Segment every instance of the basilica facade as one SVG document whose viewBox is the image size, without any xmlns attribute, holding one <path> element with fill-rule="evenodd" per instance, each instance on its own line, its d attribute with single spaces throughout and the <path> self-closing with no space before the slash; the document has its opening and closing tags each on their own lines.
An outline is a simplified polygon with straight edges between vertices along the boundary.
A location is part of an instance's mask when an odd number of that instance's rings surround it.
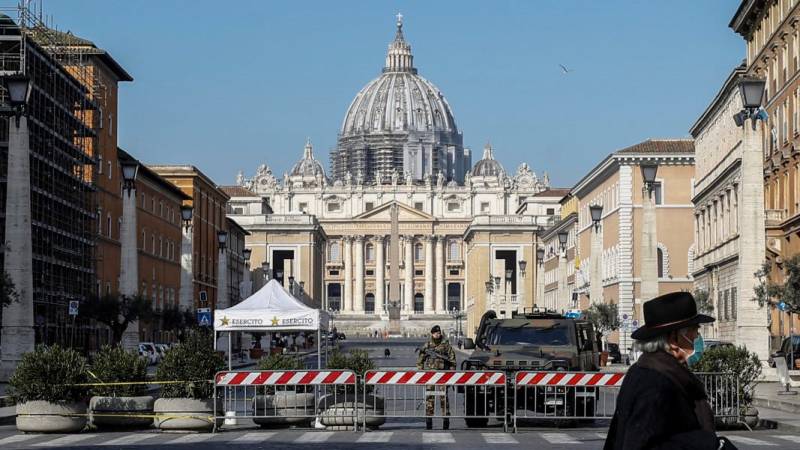
<svg viewBox="0 0 800 450">
<path fill-rule="evenodd" d="M 279 179 L 265 163 L 249 176 L 239 173 L 236 186 L 223 188 L 230 197 L 227 214 L 249 232 L 246 244 L 252 251 L 251 261 L 257 287 L 259 279 L 276 278 L 307 303 L 334 312 L 337 329 L 364 334 L 376 329 L 415 335 L 425 333 L 434 322 L 471 336 L 483 312 L 490 309 L 507 316 L 535 305 L 538 234 L 553 223 L 566 190 L 551 188 L 545 172 L 541 178 L 524 162 L 511 174 L 495 158 L 492 145 L 485 145 L 481 159 L 472 166 L 470 151 L 464 147 L 451 109 L 440 90 L 417 74 L 409 44 L 405 41 L 399 19 L 396 34 L 389 48 L 383 73 L 358 93 L 345 114 L 329 173 L 314 155 L 312 143 L 307 140 L 300 160 Z"/>
</svg>

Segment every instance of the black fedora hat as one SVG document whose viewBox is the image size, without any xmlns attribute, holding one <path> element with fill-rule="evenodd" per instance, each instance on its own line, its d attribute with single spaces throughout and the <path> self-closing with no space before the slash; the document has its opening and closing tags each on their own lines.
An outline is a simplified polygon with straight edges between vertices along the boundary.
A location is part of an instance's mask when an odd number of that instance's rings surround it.
<svg viewBox="0 0 800 450">
<path fill-rule="evenodd" d="M 692 294 L 687 292 L 673 292 L 655 298 L 645 303 L 643 309 L 645 324 L 631 334 L 632 339 L 645 340 L 679 329 L 698 324 L 715 322 L 715 318 L 702 314 L 698 314 L 695 300 Z"/>
</svg>

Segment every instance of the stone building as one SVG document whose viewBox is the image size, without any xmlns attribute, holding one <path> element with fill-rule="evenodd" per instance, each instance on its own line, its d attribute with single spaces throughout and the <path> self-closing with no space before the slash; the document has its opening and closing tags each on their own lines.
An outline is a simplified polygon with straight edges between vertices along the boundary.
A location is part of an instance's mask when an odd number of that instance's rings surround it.
<svg viewBox="0 0 800 450">
<path fill-rule="evenodd" d="M 619 343 L 624 352 L 631 346 L 630 334 L 642 321 L 642 303 L 660 294 L 692 289 L 693 232 L 689 225 L 693 219 L 692 193 L 694 181 L 694 147 L 691 139 L 650 139 L 612 153 L 575 184 L 570 193 L 577 199 L 576 273 L 575 290 L 578 294 L 578 303 L 583 309 L 596 302 L 616 303 L 623 323 L 622 331 L 608 336 L 610 341 Z M 659 165 L 651 196 L 655 205 L 655 216 L 648 221 L 644 206 L 645 192 L 641 166 L 644 162 Z M 656 249 L 651 271 L 647 269 L 645 258 L 646 250 L 643 244 L 647 235 L 654 237 Z M 592 204 L 604 207 L 596 233 L 589 208 Z M 647 283 L 653 283 L 653 294 L 644 293 Z M 592 280 L 599 280 L 602 287 L 592 286 Z"/>
<path fill-rule="evenodd" d="M 800 116 L 800 47 L 800 7 L 796 0 L 769 0 L 763 1 L 743 0 L 728 25 L 746 41 L 745 76 L 763 79 L 767 82 L 763 104 L 769 118 L 765 126 L 760 122 L 761 131 L 759 135 L 763 159 L 763 187 L 766 218 L 766 257 L 773 267 L 771 276 L 774 281 L 781 282 L 783 278 L 778 262 L 787 260 L 800 253 L 800 244 L 796 238 L 797 224 L 800 219 Z M 774 347 L 783 337 L 788 335 L 792 325 L 784 313 L 771 307 L 769 318 Z M 794 330 L 800 327 L 800 319 L 794 315 Z"/>
<path fill-rule="evenodd" d="M 743 109 L 738 87 L 738 82 L 747 70 L 744 64 L 734 69 L 712 101 L 690 130 L 695 140 L 696 167 L 694 185 L 694 228 L 693 271 L 695 292 L 700 295 L 707 295 L 717 322 L 704 328 L 705 335 L 746 346 L 764 361 L 769 355 L 767 320 L 767 311 L 752 300 L 754 289 L 758 282 L 755 273 L 760 269 L 765 257 L 763 169 L 759 136 L 761 132 L 750 128 L 749 124 L 737 128 L 732 116 Z M 753 139 L 746 139 L 745 134 L 752 135 Z"/>
<path fill-rule="evenodd" d="M 248 231 L 247 246 L 252 249 L 251 267 L 261 268 L 315 306 L 336 312 L 336 327 L 362 333 L 377 329 L 409 334 L 426 334 L 432 323 L 444 323 L 457 313 L 466 311 L 466 334 L 472 334 L 483 312 L 490 308 L 508 316 L 535 303 L 537 233 L 549 226 L 557 215 L 562 192 L 550 190 L 548 176 L 538 177 L 525 162 L 512 175 L 495 159 L 493 146 L 486 144 L 482 159 L 470 168 L 468 154 L 463 152 L 454 116 L 440 92 L 416 75 L 399 21 L 396 38 L 390 49 L 384 74 L 359 93 L 346 113 L 337 149 L 332 156 L 332 177 L 314 156 L 312 142 L 306 142 L 302 158 L 279 181 L 267 165 L 261 165 L 250 178 L 240 172 L 228 205 L 228 215 Z M 341 159 L 341 152 L 352 153 L 352 142 L 366 142 L 364 154 L 386 150 L 395 159 Z M 370 119 L 360 116 L 366 97 Z M 389 146 L 380 151 L 378 141 Z"/>
<path fill-rule="evenodd" d="M 561 203 L 561 217 L 559 221 L 541 234 L 541 246 L 544 250 L 544 257 L 542 263 L 543 274 L 541 279 L 543 296 L 543 302 L 539 305 L 548 309 L 562 312 L 579 307 L 575 291 L 576 279 L 582 278 L 576 271 L 576 265 L 578 258 L 575 238 L 577 234 L 577 200 L 570 194 L 569 190 L 565 190 Z M 566 243 L 562 246 L 558 236 L 566 232 Z"/>
</svg>

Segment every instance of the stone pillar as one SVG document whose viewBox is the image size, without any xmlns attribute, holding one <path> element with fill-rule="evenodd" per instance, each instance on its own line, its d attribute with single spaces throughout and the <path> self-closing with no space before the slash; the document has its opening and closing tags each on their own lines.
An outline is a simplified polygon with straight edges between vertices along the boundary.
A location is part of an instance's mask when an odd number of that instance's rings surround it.
<svg viewBox="0 0 800 450">
<path fill-rule="evenodd" d="M 405 273 L 404 286 L 404 299 L 403 310 L 408 314 L 413 313 L 414 309 L 413 305 L 414 299 L 414 256 L 413 251 L 414 239 L 413 235 L 404 235 L 405 254 L 404 275 Z"/>
<path fill-rule="evenodd" d="M 342 237 L 342 243 L 344 251 L 344 272 L 343 293 L 343 301 L 342 312 L 352 312 L 353 308 L 353 293 L 352 291 L 353 267 L 352 248 L 351 243 L 352 239 L 348 236 Z"/>
<path fill-rule="evenodd" d="M 754 287 L 758 282 L 754 274 L 765 261 L 765 216 L 762 154 L 758 131 L 752 129 L 751 124 L 748 120 L 742 128 L 742 145 L 741 184 L 734 189 L 734 200 L 736 204 L 739 238 L 739 265 L 737 273 L 738 281 L 737 297 L 736 344 L 747 346 L 748 350 L 755 352 L 764 364 L 769 356 L 769 334 L 767 317 L 768 311 L 766 307 L 759 307 L 758 303 L 751 300 Z"/>
<path fill-rule="evenodd" d="M 642 228 L 641 259 L 641 271 L 640 276 L 641 280 L 640 295 L 642 302 L 648 301 L 659 295 L 658 275 L 656 217 L 654 192 L 650 192 L 644 187 L 643 192 L 642 201 L 643 205 L 642 214 L 643 219 Z"/>
<path fill-rule="evenodd" d="M 435 303 L 434 292 L 434 248 L 433 236 L 424 236 L 425 248 L 425 276 L 424 299 L 424 314 L 432 314 L 435 312 L 434 307 Z"/>
<path fill-rule="evenodd" d="M 445 236 L 441 236 L 436 236 L 435 259 L 435 264 L 436 282 L 435 289 L 436 311 L 441 314 L 447 314 L 447 307 L 445 283 L 445 251 L 444 253 Z"/>
<path fill-rule="evenodd" d="M 590 277 L 590 300 L 591 304 L 603 303 L 602 268 L 603 264 L 602 259 L 602 249 L 603 229 L 600 222 L 597 227 L 591 226 L 591 243 L 590 268 L 591 272 Z"/>
<path fill-rule="evenodd" d="M 231 306 L 229 289 L 228 286 L 227 262 L 228 256 L 227 247 L 218 249 L 218 260 L 217 285 L 216 308 L 221 309 L 227 308 Z"/>
<path fill-rule="evenodd" d="M 354 251 L 355 255 L 355 286 L 353 290 L 354 294 L 353 303 L 353 312 L 364 314 L 364 269 L 365 265 L 364 256 L 364 236 L 355 236 L 355 246 Z"/>
<path fill-rule="evenodd" d="M 194 303 L 193 268 L 193 252 L 192 239 L 193 227 L 191 225 L 182 227 L 181 254 L 181 273 L 179 293 L 179 308 L 186 310 L 194 310 Z"/>
<path fill-rule="evenodd" d="M 18 300 L 3 308 L 1 340 L 2 363 L 0 365 L 0 378 L 7 380 L 24 354 L 33 350 L 35 346 L 33 291 L 31 203 L 29 131 L 26 116 L 20 116 L 18 128 L 14 120 L 9 119 L 8 158 L 6 193 L 5 216 L 4 268 L 13 284 L 18 296 Z"/>
<path fill-rule="evenodd" d="M 120 281 L 120 295 L 127 297 L 137 296 L 139 291 L 137 233 L 137 191 L 133 186 L 129 191 L 124 191 L 122 197 L 122 220 L 120 228 L 121 254 Z M 138 348 L 139 336 L 139 324 L 137 320 L 129 324 L 122 336 L 122 347 L 129 350 Z M 145 240 L 142 245 L 147 246 Z"/>
<path fill-rule="evenodd" d="M 534 301 L 534 306 L 542 307 L 546 308 L 550 306 L 546 304 L 544 297 L 544 261 L 537 261 L 535 265 L 536 275 L 536 297 Z"/>
<path fill-rule="evenodd" d="M 567 309 L 571 306 L 571 297 L 567 291 L 567 262 L 566 249 L 560 251 L 559 258 L 558 281 L 558 293 L 556 301 L 556 310 Z"/>
<path fill-rule="evenodd" d="M 375 303 L 376 301 L 375 309 L 376 313 L 386 313 L 385 304 L 385 267 L 386 265 L 384 251 L 384 239 L 382 236 L 378 236 L 373 239 L 373 243 L 375 250 Z"/>
</svg>

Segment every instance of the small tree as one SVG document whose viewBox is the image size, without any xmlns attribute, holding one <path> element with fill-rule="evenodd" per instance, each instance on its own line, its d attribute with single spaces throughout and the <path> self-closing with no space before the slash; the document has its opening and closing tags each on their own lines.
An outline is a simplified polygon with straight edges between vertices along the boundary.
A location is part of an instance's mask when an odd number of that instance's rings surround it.
<svg viewBox="0 0 800 450">
<path fill-rule="evenodd" d="M 695 300 L 698 313 L 706 314 L 710 314 L 714 312 L 714 306 L 712 301 L 710 301 L 710 296 L 707 290 L 701 289 L 696 289 L 693 294 Z"/>
<path fill-rule="evenodd" d="M 7 272 L 3 271 L 0 277 L 0 308 L 7 306 L 14 302 L 18 301 L 19 295 L 11 278 Z"/>
<path fill-rule="evenodd" d="M 760 281 L 754 290 L 755 295 L 754 299 L 762 307 L 766 305 L 771 307 L 775 307 L 782 301 L 785 305 L 785 310 L 790 313 L 795 314 L 800 313 L 800 255 L 795 255 L 783 263 L 783 283 L 776 282 L 770 277 L 773 267 L 771 261 L 766 261 L 755 275 Z"/>
<path fill-rule="evenodd" d="M 164 307 L 159 315 L 161 319 L 161 329 L 164 331 L 174 331 L 178 337 L 178 341 L 183 341 L 187 330 L 196 327 L 196 319 L 193 313 L 189 310 L 181 308 L 177 305 Z"/>
<path fill-rule="evenodd" d="M 156 372 L 157 380 L 178 381 L 183 383 L 166 384 L 161 387 L 161 398 L 182 398 L 205 399 L 213 397 L 214 393 L 213 379 L 216 372 L 222 370 L 225 366 L 223 357 L 214 350 L 214 339 L 212 331 L 198 328 L 188 332 L 184 341 L 167 351 Z"/>
<path fill-rule="evenodd" d="M 105 384 L 96 386 L 91 389 L 93 395 L 104 396 L 140 396 L 146 394 L 146 386 L 142 384 L 114 384 L 129 382 L 142 382 L 146 380 L 148 362 L 133 351 L 127 351 L 120 346 L 114 346 L 104 345 L 101 349 L 93 358 L 89 374 L 93 382 Z"/>
<path fill-rule="evenodd" d="M 618 307 L 616 303 L 595 303 L 585 311 L 586 317 L 592 324 L 600 337 L 619 329 L 621 325 L 618 314 Z"/>
<path fill-rule="evenodd" d="M 83 302 L 81 306 L 82 315 L 108 326 L 111 330 L 112 334 L 113 343 L 118 343 L 122 340 L 122 336 L 130 323 L 137 320 L 151 318 L 153 313 L 151 302 L 145 298 L 138 295 L 132 297 L 107 294 L 101 297 L 91 297 Z"/>
</svg>

